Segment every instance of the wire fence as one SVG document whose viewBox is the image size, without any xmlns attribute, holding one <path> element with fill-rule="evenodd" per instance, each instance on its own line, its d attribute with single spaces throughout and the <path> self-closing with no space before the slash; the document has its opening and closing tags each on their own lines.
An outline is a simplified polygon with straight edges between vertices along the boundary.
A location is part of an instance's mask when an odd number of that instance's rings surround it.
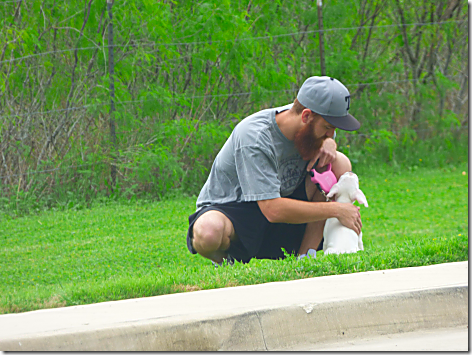
<svg viewBox="0 0 472 355">
<path fill-rule="evenodd" d="M 92 104 L 75 107 L 72 107 L 64 109 L 56 109 L 45 111 L 41 111 L 22 113 L 0 116 L 0 118 L 19 117 L 25 116 L 44 115 L 55 113 L 63 113 L 68 111 L 72 111 L 95 108 L 102 106 L 108 106 L 110 103 L 95 103 L 97 104 Z M 252 90 L 251 92 L 232 93 L 224 94 L 216 94 L 202 95 L 188 96 L 185 94 L 175 94 L 176 97 L 186 98 L 187 100 L 200 99 L 232 97 L 249 96 L 255 94 Z M 402 80 L 382 81 L 376 82 L 354 83 L 345 83 L 344 85 L 349 88 L 352 87 L 393 84 L 413 82 L 418 81 L 422 79 L 404 79 Z M 154 98 L 153 99 L 122 101 L 115 102 L 115 105 L 124 105 L 157 101 L 160 99 Z M 283 90 L 267 90 L 266 93 L 280 93 L 297 92 L 299 89 L 287 89 Z M 459 77 L 459 75 L 449 75 L 444 78 L 453 79 Z"/>
<path fill-rule="evenodd" d="M 359 26 L 355 27 L 337 28 L 328 28 L 320 30 L 300 31 L 283 34 L 272 35 L 253 37 L 241 38 L 237 38 L 230 40 L 223 40 L 183 42 L 175 42 L 161 43 L 157 42 L 147 43 L 115 44 L 111 45 L 107 44 L 102 46 L 97 45 L 88 47 L 83 47 L 63 49 L 33 54 L 21 57 L 0 61 L 0 64 L 13 62 L 26 59 L 43 56 L 51 54 L 98 49 L 104 50 L 110 48 L 118 48 L 142 46 L 193 46 L 233 42 L 252 41 L 290 37 L 298 35 L 313 34 L 326 32 L 349 31 L 363 29 L 376 29 L 402 27 L 406 27 L 419 26 L 417 27 L 449 24 L 466 23 L 466 20 L 453 20 L 451 21 L 443 21 L 433 22 L 396 24 L 386 25 Z"/>
</svg>

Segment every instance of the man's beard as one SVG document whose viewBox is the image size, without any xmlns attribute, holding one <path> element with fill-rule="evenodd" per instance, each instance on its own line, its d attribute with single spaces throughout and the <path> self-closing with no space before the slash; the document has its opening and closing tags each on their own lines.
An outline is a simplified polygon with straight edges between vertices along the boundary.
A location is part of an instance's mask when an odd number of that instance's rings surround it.
<svg viewBox="0 0 472 355">
<path fill-rule="evenodd" d="M 294 143 L 300 154 L 303 160 L 309 161 L 309 160 L 313 159 L 316 153 L 321 147 L 326 137 L 316 138 L 314 133 L 315 119 L 313 119 L 300 130 L 295 136 Z"/>
</svg>

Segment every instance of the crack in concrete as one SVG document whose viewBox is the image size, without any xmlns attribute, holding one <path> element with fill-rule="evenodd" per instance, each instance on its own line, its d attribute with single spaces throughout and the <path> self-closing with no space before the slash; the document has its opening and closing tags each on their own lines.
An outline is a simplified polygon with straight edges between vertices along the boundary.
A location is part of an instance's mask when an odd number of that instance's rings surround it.
<svg viewBox="0 0 472 355">
<path fill-rule="evenodd" d="M 256 310 L 255 313 L 257 317 L 259 322 L 262 335 L 263 340 L 264 342 L 264 346 L 266 351 L 269 351 L 267 347 L 267 346 L 264 333 L 260 317 L 259 313 Z"/>
</svg>

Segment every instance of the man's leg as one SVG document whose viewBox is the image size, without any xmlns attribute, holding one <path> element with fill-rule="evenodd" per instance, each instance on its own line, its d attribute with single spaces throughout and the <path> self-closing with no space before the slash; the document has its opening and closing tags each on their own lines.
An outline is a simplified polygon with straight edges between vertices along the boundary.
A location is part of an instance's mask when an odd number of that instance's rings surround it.
<svg viewBox="0 0 472 355">
<path fill-rule="evenodd" d="M 210 210 L 210 211 L 203 213 L 195 222 L 193 226 L 193 248 L 201 255 L 218 263 L 222 262 L 223 258 L 227 258 L 227 254 L 226 250 L 230 247 L 230 241 L 237 239 L 233 225 L 229 219 L 221 212 L 214 210 Z"/>
<path fill-rule="evenodd" d="M 326 220 L 313 222 L 307 224 L 303 239 L 299 251 L 299 255 L 307 253 L 308 249 L 317 249 L 323 237 L 323 231 Z M 352 170 L 352 167 L 349 159 L 342 153 L 336 151 L 336 158 L 332 165 L 332 170 L 338 180 L 345 173 Z M 325 202 L 326 200 L 321 194 L 315 184 L 313 184 L 309 175 L 307 173 L 307 177 L 305 183 L 308 200 L 312 202 Z"/>
</svg>

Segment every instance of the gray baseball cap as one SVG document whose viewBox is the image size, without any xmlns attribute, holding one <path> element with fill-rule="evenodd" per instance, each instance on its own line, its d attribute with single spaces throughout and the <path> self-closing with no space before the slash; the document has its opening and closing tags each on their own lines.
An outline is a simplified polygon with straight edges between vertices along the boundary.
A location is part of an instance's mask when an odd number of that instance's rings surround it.
<svg viewBox="0 0 472 355">
<path fill-rule="evenodd" d="M 360 123 L 348 112 L 350 105 L 350 94 L 346 87 L 338 80 L 327 76 L 314 76 L 307 79 L 301 87 L 298 93 L 297 98 L 300 103 L 307 108 L 323 117 L 330 124 L 340 129 L 348 131 L 353 131 L 360 128 Z"/>
</svg>

